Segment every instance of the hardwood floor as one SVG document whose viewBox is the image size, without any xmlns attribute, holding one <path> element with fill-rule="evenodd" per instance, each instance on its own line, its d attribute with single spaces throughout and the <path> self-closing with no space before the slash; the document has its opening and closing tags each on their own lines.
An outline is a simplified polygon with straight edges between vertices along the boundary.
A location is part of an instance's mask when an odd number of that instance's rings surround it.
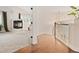
<svg viewBox="0 0 79 59">
<path fill-rule="evenodd" d="M 58 40 L 54 41 L 56 40 L 50 35 L 42 34 L 44 35 L 39 35 L 38 38 L 38 44 L 33 46 L 27 47 L 23 47 L 25 48 L 20 49 L 17 51 L 15 52 L 18 53 L 31 53 L 29 52 L 36 53 L 68 53 L 69 52 L 69 48 L 59 41 Z M 55 43 L 56 43 L 56 44 L 55 45 Z"/>
</svg>

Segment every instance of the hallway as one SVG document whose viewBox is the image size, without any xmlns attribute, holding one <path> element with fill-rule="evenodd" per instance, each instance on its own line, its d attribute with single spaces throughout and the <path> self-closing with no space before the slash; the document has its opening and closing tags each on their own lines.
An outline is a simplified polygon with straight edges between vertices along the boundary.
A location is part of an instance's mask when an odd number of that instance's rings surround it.
<svg viewBox="0 0 79 59">
<path fill-rule="evenodd" d="M 26 47 L 18 50 L 18 51 L 15 52 L 17 53 L 31 53 L 29 52 L 38 53 L 68 53 L 69 52 L 69 48 L 64 45 L 64 44 L 57 40 L 55 41 L 55 39 L 50 35 L 42 34 L 44 35 L 40 35 L 38 36 L 38 40 L 39 40 L 37 45 L 31 47 L 27 47 L 26 49 Z M 56 42 L 56 44 L 54 43 Z"/>
<path fill-rule="evenodd" d="M 41 52 L 46 53 L 44 52 L 49 53 L 56 53 L 60 52 L 61 53 L 68 52 L 69 51 L 68 47 L 67 47 L 62 43 L 56 40 L 55 42 L 55 39 L 50 35 L 44 35 L 46 34 L 38 36 L 39 43 L 38 44 L 36 47 L 38 47 L 36 51 L 33 52 L 37 52 L 35 53 L 39 52 L 43 53 Z"/>
</svg>

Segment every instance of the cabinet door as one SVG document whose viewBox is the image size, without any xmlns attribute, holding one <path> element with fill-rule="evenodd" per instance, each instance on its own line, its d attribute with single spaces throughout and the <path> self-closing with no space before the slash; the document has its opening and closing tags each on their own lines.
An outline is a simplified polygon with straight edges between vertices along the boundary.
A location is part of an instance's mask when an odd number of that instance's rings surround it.
<svg viewBox="0 0 79 59">
<path fill-rule="evenodd" d="M 62 42 L 68 44 L 69 36 L 69 26 L 63 25 L 57 25 L 56 28 L 56 36 L 59 40 L 64 41 Z"/>
<path fill-rule="evenodd" d="M 63 26 L 63 29 L 64 33 L 63 31 L 64 36 L 64 40 L 68 45 L 69 39 L 70 33 L 69 35 L 70 31 L 69 33 L 70 29 L 70 27 L 68 26 Z"/>
<path fill-rule="evenodd" d="M 63 29 L 61 25 L 56 25 L 56 36 L 59 40 L 63 39 L 61 40 L 65 39 L 63 38 L 64 36 Z"/>
</svg>

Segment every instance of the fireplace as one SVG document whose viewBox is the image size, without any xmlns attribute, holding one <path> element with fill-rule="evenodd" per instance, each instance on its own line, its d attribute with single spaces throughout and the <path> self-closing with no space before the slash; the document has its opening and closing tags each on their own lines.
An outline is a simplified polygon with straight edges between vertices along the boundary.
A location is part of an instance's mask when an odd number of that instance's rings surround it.
<svg viewBox="0 0 79 59">
<path fill-rule="evenodd" d="M 23 21 L 21 20 L 14 20 L 13 22 L 13 26 L 15 29 L 19 29 L 23 28 Z"/>
</svg>

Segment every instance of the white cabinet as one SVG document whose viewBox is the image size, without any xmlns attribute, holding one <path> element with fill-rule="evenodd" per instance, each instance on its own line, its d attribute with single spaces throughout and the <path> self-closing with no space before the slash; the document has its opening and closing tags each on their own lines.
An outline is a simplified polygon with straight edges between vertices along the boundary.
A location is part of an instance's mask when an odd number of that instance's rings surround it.
<svg viewBox="0 0 79 59">
<path fill-rule="evenodd" d="M 75 51 L 79 52 L 79 20 L 75 20 L 74 23 L 65 24 L 64 22 L 63 24 L 59 23 L 61 24 L 57 23 L 56 26 L 56 32 L 55 30 L 56 35 L 55 35 L 57 39 L 58 39 L 68 46 L 70 48 Z M 71 19 L 71 21 L 72 21 L 72 20 Z"/>
<path fill-rule="evenodd" d="M 72 50 L 79 52 L 79 19 L 78 19 L 76 20 L 75 20 L 74 24 L 71 24 L 70 29 L 70 41 L 69 48 L 70 46 Z"/>
<path fill-rule="evenodd" d="M 70 27 L 69 24 L 56 24 L 56 38 L 62 41 L 64 41 L 62 42 L 68 44 L 69 40 L 68 42 L 69 36 Z"/>
</svg>

